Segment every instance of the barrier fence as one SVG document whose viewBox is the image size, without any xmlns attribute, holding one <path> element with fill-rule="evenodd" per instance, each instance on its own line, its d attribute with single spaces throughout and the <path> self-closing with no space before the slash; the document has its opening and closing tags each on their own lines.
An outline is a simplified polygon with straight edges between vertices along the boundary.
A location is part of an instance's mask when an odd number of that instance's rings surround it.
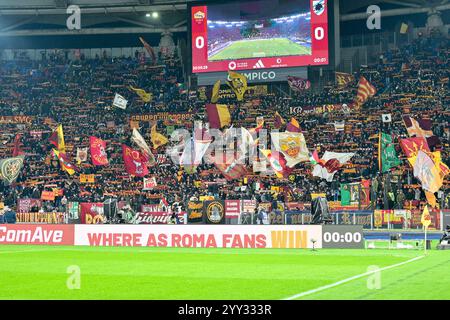
<svg viewBox="0 0 450 320">
<path fill-rule="evenodd" d="M 421 218 L 422 212 L 418 210 L 342 210 L 330 212 L 332 225 L 359 225 L 368 230 L 412 230 L 422 230 Z M 208 224 L 229 225 L 307 225 L 311 223 L 313 217 L 309 211 L 299 210 L 287 210 L 285 211 L 274 211 L 267 213 L 234 213 L 230 216 L 224 215 L 216 221 L 208 220 L 212 213 L 207 211 L 201 213 L 195 211 L 195 218 L 190 218 L 194 211 L 178 213 L 176 224 L 196 225 Z M 13 218 L 0 215 L 0 223 L 21 224 L 109 224 L 102 212 L 90 213 L 83 218 L 79 216 L 75 216 L 70 212 L 32 212 L 17 212 Z M 136 224 L 140 225 L 151 224 L 175 224 L 171 218 L 172 212 L 140 212 L 134 214 L 134 218 L 123 224 Z M 442 230 L 445 226 L 450 224 L 450 209 L 431 209 L 431 221 L 430 230 Z"/>
</svg>

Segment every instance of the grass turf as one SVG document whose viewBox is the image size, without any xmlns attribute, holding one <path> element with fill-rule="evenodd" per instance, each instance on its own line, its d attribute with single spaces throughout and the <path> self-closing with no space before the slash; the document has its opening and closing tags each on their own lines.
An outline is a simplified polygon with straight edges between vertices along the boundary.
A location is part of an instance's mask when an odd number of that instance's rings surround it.
<svg viewBox="0 0 450 320">
<path fill-rule="evenodd" d="M 15 246 L 0 246 L 0 299 L 230 299 L 281 299 L 366 272 L 369 265 L 383 267 L 406 261 L 424 253 L 416 250 L 341 250 L 321 249 L 317 251 L 286 249 L 230 249 L 134 248 Z M 422 259 L 381 272 L 381 289 L 369 290 L 366 285 L 367 276 L 302 298 L 307 299 L 450 299 L 450 278 L 448 274 L 450 265 L 450 251 L 432 250 Z M 81 287 L 77 290 L 68 290 L 66 283 L 69 276 L 66 269 L 72 265 L 79 266 L 81 273 Z"/>
<path fill-rule="evenodd" d="M 230 45 L 209 58 L 209 61 L 242 59 L 246 58 L 269 57 L 299 55 L 311 55 L 311 48 L 306 47 L 284 38 L 280 38 L 278 39 L 256 40 L 251 41 L 245 40 L 236 41 Z"/>
</svg>

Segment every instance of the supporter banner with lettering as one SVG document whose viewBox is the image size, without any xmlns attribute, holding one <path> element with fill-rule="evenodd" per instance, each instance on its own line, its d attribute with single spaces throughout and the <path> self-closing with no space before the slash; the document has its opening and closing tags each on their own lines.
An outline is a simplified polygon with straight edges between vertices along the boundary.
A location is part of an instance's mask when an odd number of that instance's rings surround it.
<svg viewBox="0 0 450 320">
<path fill-rule="evenodd" d="M 256 200 L 242 200 L 242 212 L 254 213 L 256 206 Z"/>
<path fill-rule="evenodd" d="M 238 218 L 241 212 L 241 200 L 225 200 L 225 217 L 228 218 Z"/>
<path fill-rule="evenodd" d="M 80 183 L 95 183 L 95 175 L 93 174 L 80 174 L 79 179 Z"/>
<path fill-rule="evenodd" d="M 135 121 L 153 122 L 158 121 L 164 121 L 167 125 L 176 124 L 182 124 L 193 119 L 195 113 L 177 113 L 161 112 L 151 114 L 137 114 L 131 115 L 130 120 Z"/>
<path fill-rule="evenodd" d="M 203 222 L 209 224 L 224 224 L 225 222 L 225 205 L 224 201 L 218 200 L 214 200 L 210 201 L 204 201 L 203 206 Z"/>
<path fill-rule="evenodd" d="M 42 191 L 41 196 L 41 200 L 48 201 L 54 201 L 55 199 L 55 195 L 53 191 L 44 191 L 46 190 Z"/>
<path fill-rule="evenodd" d="M 101 224 L 103 223 L 105 218 L 104 217 L 103 203 L 99 202 L 101 203 L 80 203 L 80 207 L 81 223 L 84 224 Z"/>
<path fill-rule="evenodd" d="M 428 228 L 430 230 L 440 230 L 441 228 L 441 220 L 440 222 L 441 217 L 441 213 L 439 209 L 433 208 L 429 208 L 429 210 L 431 218 L 431 223 Z M 422 210 L 416 210 L 418 209 L 414 210 L 411 210 L 411 220 L 410 227 L 416 229 L 422 229 L 422 224 L 421 220 L 422 214 Z M 444 227 L 445 229 L 445 224 Z"/>
<path fill-rule="evenodd" d="M 201 201 L 189 201 L 187 204 L 188 223 L 201 223 L 203 220 L 203 202 Z"/>
<path fill-rule="evenodd" d="M 328 112 L 328 113 L 336 111 L 340 111 L 345 109 L 342 104 L 326 104 L 328 105 L 316 106 L 294 107 L 290 107 L 290 114 L 292 115 L 313 114 L 322 114 Z"/>
<path fill-rule="evenodd" d="M 316 240 L 314 248 L 322 248 L 322 225 L 297 225 L 293 226 L 271 225 L 248 225 L 244 227 L 236 225 L 218 225 L 214 227 L 203 225 L 186 225 L 182 227 L 169 225 L 160 225 L 156 228 L 143 225 L 75 225 L 75 245 L 102 246 L 174 247 L 180 247 L 193 248 L 197 247 L 212 248 L 312 248 L 311 238 Z"/>
<path fill-rule="evenodd" d="M 48 213 L 36 212 L 17 212 L 16 215 L 16 223 L 20 223 L 43 224 L 62 224 L 66 223 L 66 214 L 63 212 L 52 212 Z"/>
<path fill-rule="evenodd" d="M 368 229 L 372 227 L 372 223 L 373 211 L 365 210 L 361 211 L 337 211 L 330 213 L 334 219 L 335 223 L 341 225 L 363 225 L 363 227 Z"/>
<path fill-rule="evenodd" d="M 106 150 L 106 142 L 99 138 L 92 136 L 91 135 L 89 139 L 90 143 L 90 148 L 92 164 L 96 166 L 103 166 L 108 165 L 108 160 Z"/>
<path fill-rule="evenodd" d="M 0 116 L 0 124 L 31 124 L 35 118 L 34 116 Z"/>
<path fill-rule="evenodd" d="M 374 210 L 374 215 L 373 220 L 374 228 L 379 228 L 386 227 L 390 224 L 395 225 L 403 225 L 404 221 L 404 217 L 400 215 L 396 215 L 394 214 L 394 210 Z"/>
<path fill-rule="evenodd" d="M 286 217 L 286 224 L 294 224 L 292 225 L 299 224 L 305 224 L 310 222 L 311 220 L 311 215 L 309 211 L 292 210 L 288 210 L 284 212 L 284 213 Z"/>
<path fill-rule="evenodd" d="M 168 224 L 172 215 L 172 213 L 166 212 L 137 212 L 134 218 L 134 223 L 137 224 Z M 186 213 L 180 213 L 177 215 L 178 219 L 178 224 L 185 224 L 186 222 Z"/>
<path fill-rule="evenodd" d="M 268 93 L 268 89 L 267 85 L 256 85 L 252 86 L 248 86 L 246 93 L 245 92 L 246 97 L 252 97 L 267 95 Z M 197 92 L 199 100 L 204 101 L 209 101 L 212 95 L 212 91 L 213 87 L 211 86 L 200 86 Z M 236 95 L 231 88 L 224 88 L 219 90 L 218 99 L 236 99 Z"/>
<path fill-rule="evenodd" d="M 283 210 L 282 212 L 277 210 L 278 211 L 273 211 L 268 214 L 268 223 L 271 224 L 285 224 L 285 213 Z"/>
<path fill-rule="evenodd" d="M 40 208 L 42 203 L 41 199 L 26 199 L 20 198 L 22 199 L 18 199 L 17 204 L 17 212 L 29 212 L 33 211 L 32 208 L 35 207 Z"/>
</svg>

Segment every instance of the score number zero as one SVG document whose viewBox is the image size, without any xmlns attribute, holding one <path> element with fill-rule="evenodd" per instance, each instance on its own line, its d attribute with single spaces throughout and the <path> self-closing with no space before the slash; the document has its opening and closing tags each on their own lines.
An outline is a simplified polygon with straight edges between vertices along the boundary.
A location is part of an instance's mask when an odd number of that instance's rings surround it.
<svg viewBox="0 0 450 320">
<path fill-rule="evenodd" d="M 319 40 L 319 41 L 324 39 L 325 33 L 323 27 L 316 27 L 314 30 L 314 36 L 315 40 Z M 205 45 L 205 40 L 203 36 L 197 36 L 194 41 L 196 49 L 203 49 Z"/>
<path fill-rule="evenodd" d="M 346 232 L 342 234 L 338 232 L 325 232 L 323 235 L 323 241 L 328 243 L 332 242 L 337 243 L 342 242 L 351 243 L 355 242 L 358 243 L 362 241 L 362 237 L 361 233 L 357 232 L 356 233 L 350 232 Z"/>
</svg>

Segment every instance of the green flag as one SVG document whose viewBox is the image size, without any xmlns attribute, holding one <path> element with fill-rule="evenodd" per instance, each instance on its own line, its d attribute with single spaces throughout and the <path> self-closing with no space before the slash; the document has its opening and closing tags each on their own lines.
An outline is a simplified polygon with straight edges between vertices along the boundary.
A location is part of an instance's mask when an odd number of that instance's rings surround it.
<svg viewBox="0 0 450 320">
<path fill-rule="evenodd" d="M 379 170 L 383 173 L 389 171 L 389 169 L 393 167 L 398 166 L 401 162 L 396 153 L 392 139 L 391 135 L 383 133 L 380 133 L 379 137 L 378 156 L 379 166 Z"/>
<path fill-rule="evenodd" d="M 350 205 L 351 195 L 350 188 L 348 184 L 341 184 L 340 187 L 341 201 L 341 205 Z"/>
</svg>

